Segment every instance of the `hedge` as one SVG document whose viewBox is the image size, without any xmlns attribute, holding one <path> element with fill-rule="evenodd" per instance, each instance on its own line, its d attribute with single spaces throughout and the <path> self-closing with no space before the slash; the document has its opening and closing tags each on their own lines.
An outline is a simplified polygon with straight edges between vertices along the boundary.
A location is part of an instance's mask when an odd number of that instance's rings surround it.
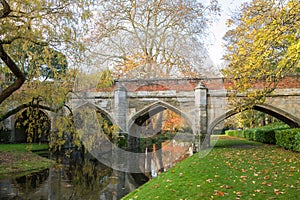
<svg viewBox="0 0 300 200">
<path fill-rule="evenodd" d="M 241 130 L 229 130 L 224 133 L 229 136 L 233 136 L 238 137 L 245 138 L 249 140 L 265 143 L 272 144 L 276 144 L 275 135 L 275 131 L 273 130 L 252 129 L 251 129 L 248 129 L 243 131 Z"/>
<path fill-rule="evenodd" d="M 244 135 L 244 132 L 241 130 L 226 130 L 225 133 L 227 136 L 242 137 L 243 139 Z"/>
<path fill-rule="evenodd" d="M 276 144 L 286 149 L 294 151 L 300 151 L 300 128 L 295 129 L 279 130 L 277 130 L 275 132 Z"/>
<path fill-rule="evenodd" d="M 256 130 L 258 131 L 254 132 L 255 138 L 253 140 L 263 143 L 272 144 L 276 144 L 275 133 L 275 131 L 273 130 Z"/>
<path fill-rule="evenodd" d="M 241 130 L 229 130 L 225 131 L 225 134 L 229 136 L 241 137 L 244 138 L 262 143 L 275 144 L 286 149 L 294 151 L 299 151 L 300 153 L 300 128 L 295 129 L 291 129 L 286 125 L 281 125 L 275 124 L 275 127 L 274 125 L 249 129 L 243 131 Z"/>
</svg>

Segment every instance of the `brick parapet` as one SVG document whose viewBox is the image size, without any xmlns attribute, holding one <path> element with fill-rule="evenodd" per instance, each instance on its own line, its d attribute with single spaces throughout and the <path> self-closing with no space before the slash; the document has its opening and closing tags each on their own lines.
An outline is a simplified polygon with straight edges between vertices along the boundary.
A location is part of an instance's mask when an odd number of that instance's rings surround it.
<svg viewBox="0 0 300 200">
<path fill-rule="evenodd" d="M 193 91 L 200 82 L 204 84 L 207 89 L 212 90 L 221 90 L 225 89 L 227 90 L 233 87 L 234 83 L 235 82 L 231 79 L 224 78 L 220 77 L 215 78 L 193 78 L 171 79 L 172 78 L 166 79 L 123 79 L 115 80 L 115 83 L 113 87 L 104 89 L 92 89 L 89 91 L 104 92 L 112 92 L 120 84 L 124 86 L 128 92 L 145 91 L 161 91 L 172 90 L 177 92 L 184 91 Z M 280 89 L 295 88 L 300 88 L 300 75 L 292 75 L 284 78 L 277 83 L 276 88 Z M 253 88 L 262 88 L 266 86 L 266 82 L 262 80 L 259 80 L 253 83 Z"/>
</svg>

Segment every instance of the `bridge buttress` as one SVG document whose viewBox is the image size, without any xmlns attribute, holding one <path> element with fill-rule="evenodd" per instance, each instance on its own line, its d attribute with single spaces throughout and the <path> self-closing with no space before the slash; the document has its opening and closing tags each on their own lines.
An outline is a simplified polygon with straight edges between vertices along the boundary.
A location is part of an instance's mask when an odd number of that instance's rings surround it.
<svg viewBox="0 0 300 200">
<path fill-rule="evenodd" d="M 119 83 L 116 88 L 114 92 L 114 117 L 116 121 L 117 124 L 121 130 L 127 132 L 127 117 L 128 105 L 127 92 L 126 88 Z"/>
<path fill-rule="evenodd" d="M 210 144 L 210 138 L 207 134 L 208 115 L 207 108 L 207 96 L 208 90 L 202 82 L 200 82 L 194 90 L 195 94 L 195 121 L 194 130 L 195 138 L 194 147 L 194 151 L 197 152 L 201 149 L 209 148 Z"/>
</svg>

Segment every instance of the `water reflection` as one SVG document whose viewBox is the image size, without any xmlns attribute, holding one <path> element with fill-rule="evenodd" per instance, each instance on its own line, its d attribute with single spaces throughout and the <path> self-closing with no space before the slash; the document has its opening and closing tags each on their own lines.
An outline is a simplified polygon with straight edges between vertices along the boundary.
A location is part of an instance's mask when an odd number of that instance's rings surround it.
<svg viewBox="0 0 300 200">
<path fill-rule="evenodd" d="M 155 177 L 158 173 L 167 169 L 179 161 L 192 154 L 191 143 L 185 141 L 187 136 L 184 137 L 160 142 L 156 145 L 152 143 L 146 144 L 142 150 L 146 152 L 144 157 L 139 158 L 139 165 L 140 171 L 148 172 L 144 174 L 130 174 L 114 170 L 104 165 L 89 154 L 83 154 L 79 151 L 72 151 L 69 157 L 63 156 L 64 154 L 51 158 L 55 160 L 58 164 L 48 169 L 17 178 L 7 177 L 0 180 L 0 199 L 37 199 L 62 200 L 66 199 L 117 200 L 144 183 L 150 178 Z"/>
<path fill-rule="evenodd" d="M 0 180 L 0 199 L 49 199 L 53 200 L 66 199 L 93 199 L 110 200 L 119 199 L 146 181 L 142 175 L 124 173 L 122 172 L 116 171 L 103 165 L 94 159 L 86 158 L 83 161 L 74 163 L 57 164 L 49 169 L 27 175 L 22 177 L 16 178 L 7 177 Z"/>
</svg>

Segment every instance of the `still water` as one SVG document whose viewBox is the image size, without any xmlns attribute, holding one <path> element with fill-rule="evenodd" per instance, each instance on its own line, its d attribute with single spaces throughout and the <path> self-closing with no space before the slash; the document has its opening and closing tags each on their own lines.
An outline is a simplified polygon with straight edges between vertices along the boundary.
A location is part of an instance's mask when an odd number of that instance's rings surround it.
<svg viewBox="0 0 300 200">
<path fill-rule="evenodd" d="M 116 171 L 105 166 L 93 158 L 89 157 L 90 158 L 79 159 L 72 159 L 68 161 L 63 161 L 58 158 L 58 162 L 63 164 L 57 164 L 50 168 L 42 171 L 33 173 L 28 175 L 16 178 L 10 176 L 0 179 L 0 199 L 31 199 L 38 200 L 47 199 L 51 200 L 70 199 L 85 199 L 115 200 L 119 199 L 142 184 L 147 181 L 147 178 L 141 174 L 132 174 Z"/>
<path fill-rule="evenodd" d="M 128 173 L 117 171 L 104 165 L 89 154 L 83 154 L 80 152 L 73 152 L 69 158 L 63 155 L 50 158 L 55 160 L 57 164 L 50 168 L 42 171 L 29 174 L 25 176 L 14 178 L 10 175 L 4 178 L 0 179 L 0 200 L 20 199 L 41 200 L 45 199 L 52 200 L 78 199 L 83 200 L 119 200 L 124 196 L 149 180 L 149 177 L 155 177 L 159 171 L 163 171 L 167 169 L 177 162 L 192 154 L 190 143 L 181 141 L 170 140 L 162 143 L 159 151 L 152 150 L 147 157 L 142 159 L 140 168 L 146 170 L 151 168 L 151 173 Z"/>
</svg>

